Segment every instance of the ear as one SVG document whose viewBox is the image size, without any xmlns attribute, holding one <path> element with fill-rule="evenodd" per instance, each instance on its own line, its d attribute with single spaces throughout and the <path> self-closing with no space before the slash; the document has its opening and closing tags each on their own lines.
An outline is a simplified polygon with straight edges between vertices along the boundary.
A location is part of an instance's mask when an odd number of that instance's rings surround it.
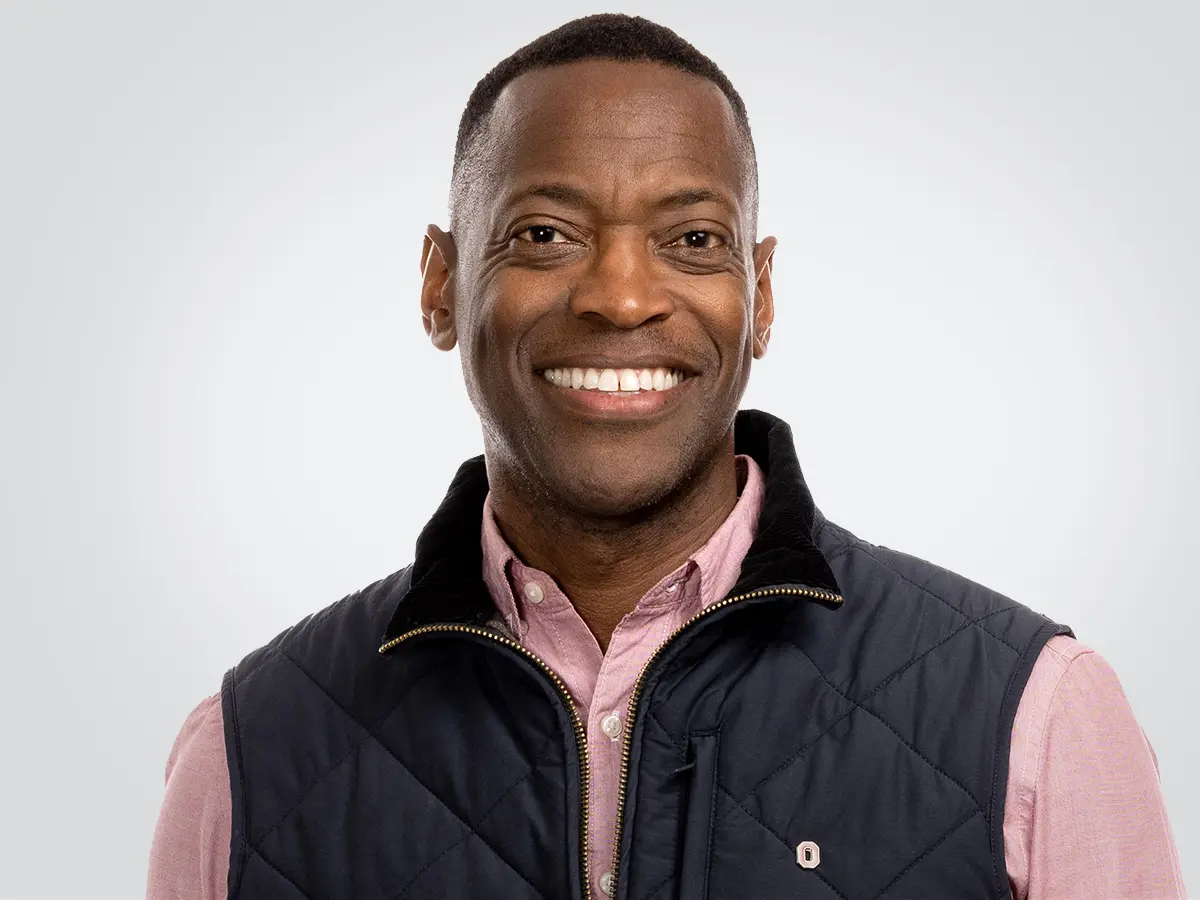
<svg viewBox="0 0 1200 900">
<path fill-rule="evenodd" d="M 452 234 L 442 231 L 438 226 L 430 224 L 424 237 L 421 258 L 422 285 L 421 292 L 421 312 L 424 329 L 435 347 L 446 352 L 453 349 L 457 341 L 455 318 L 455 288 L 454 269 L 456 261 L 456 247 Z"/>
<path fill-rule="evenodd" d="M 771 275 L 773 262 L 773 256 L 777 242 L 776 237 L 770 236 L 755 245 L 753 257 L 756 275 L 753 317 L 753 330 L 754 334 L 753 353 L 755 359 L 760 359 L 765 355 L 773 322 L 774 311 Z"/>
</svg>

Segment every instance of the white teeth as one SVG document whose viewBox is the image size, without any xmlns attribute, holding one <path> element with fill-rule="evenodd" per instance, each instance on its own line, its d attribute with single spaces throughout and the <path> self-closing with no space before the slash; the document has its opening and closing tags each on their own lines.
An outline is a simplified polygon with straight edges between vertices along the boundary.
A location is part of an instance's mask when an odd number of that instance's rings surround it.
<svg viewBox="0 0 1200 900">
<path fill-rule="evenodd" d="M 638 370 L 630 368 L 615 369 L 607 368 L 600 370 L 593 368 L 565 368 L 543 369 L 543 377 L 554 385 L 566 388 L 630 393 L 668 390 L 678 386 L 684 378 L 682 372 L 661 367 L 653 369 L 645 368 Z"/>
</svg>

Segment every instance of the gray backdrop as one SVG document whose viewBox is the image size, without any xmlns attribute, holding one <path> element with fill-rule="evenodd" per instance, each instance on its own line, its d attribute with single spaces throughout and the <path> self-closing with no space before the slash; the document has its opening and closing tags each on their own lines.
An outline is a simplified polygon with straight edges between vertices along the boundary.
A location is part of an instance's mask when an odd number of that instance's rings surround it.
<svg viewBox="0 0 1200 900">
<path fill-rule="evenodd" d="M 0 359 L 4 425 L 0 505 L 3 593 L 0 897 L 138 898 L 170 746 L 184 718 L 243 654 L 300 618 L 408 562 L 414 538 L 459 463 L 482 443 L 454 357 L 428 347 L 418 319 L 419 245 L 426 222 L 445 224 L 445 194 L 457 120 L 470 89 L 493 63 L 539 33 L 598 8 L 581 4 L 0 2 Z M 761 234 L 776 233 L 776 321 L 770 355 L 756 367 L 747 401 L 793 422 L 806 475 L 824 513 L 862 536 L 954 569 L 1064 622 L 1113 664 L 1155 750 L 1186 877 L 1200 884 L 1200 787 L 1194 771 L 1197 517 L 1198 304 L 1200 3 L 717 3 L 625 5 L 674 28 L 719 62 L 747 100 L 763 171 Z"/>
</svg>

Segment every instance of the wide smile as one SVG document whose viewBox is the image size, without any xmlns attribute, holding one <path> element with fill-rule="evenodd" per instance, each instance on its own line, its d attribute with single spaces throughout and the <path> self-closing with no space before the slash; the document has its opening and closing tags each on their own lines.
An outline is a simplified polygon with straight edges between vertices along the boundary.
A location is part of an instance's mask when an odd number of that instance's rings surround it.
<svg viewBox="0 0 1200 900">
<path fill-rule="evenodd" d="M 540 374 L 553 385 L 574 390 L 629 393 L 656 391 L 660 392 L 677 388 L 688 376 L 683 370 L 664 367 L 646 368 L 596 368 L 564 367 L 541 370 Z"/>
<path fill-rule="evenodd" d="M 535 375 L 555 405 L 575 415 L 604 420 L 642 420 L 662 414 L 676 405 L 683 396 L 690 393 L 696 376 L 681 369 L 661 366 L 657 367 L 608 367 L 604 368 L 560 367 L 536 370 Z"/>
</svg>

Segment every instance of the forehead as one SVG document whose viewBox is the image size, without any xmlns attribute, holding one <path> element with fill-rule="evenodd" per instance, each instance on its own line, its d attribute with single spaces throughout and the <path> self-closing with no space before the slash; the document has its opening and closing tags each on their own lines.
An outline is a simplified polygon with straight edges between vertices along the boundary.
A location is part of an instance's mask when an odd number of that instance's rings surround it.
<svg viewBox="0 0 1200 900">
<path fill-rule="evenodd" d="M 504 87 L 488 119 L 484 170 L 499 194 L 509 188 L 546 181 L 576 183 L 611 201 L 633 202 L 646 191 L 708 186 L 728 194 L 739 210 L 744 209 L 748 178 L 747 153 L 732 107 L 720 87 L 707 79 L 655 62 L 587 60 L 527 72 Z"/>
</svg>

